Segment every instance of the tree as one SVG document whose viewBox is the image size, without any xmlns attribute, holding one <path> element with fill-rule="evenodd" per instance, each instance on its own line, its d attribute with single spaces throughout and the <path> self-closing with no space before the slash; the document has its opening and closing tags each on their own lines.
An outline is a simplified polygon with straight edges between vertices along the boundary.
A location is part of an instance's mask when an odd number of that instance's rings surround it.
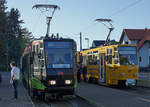
<svg viewBox="0 0 150 107">
<path fill-rule="evenodd" d="M 24 49 L 29 42 L 34 38 L 31 32 L 28 31 L 27 28 L 22 28 L 23 20 L 20 20 L 20 13 L 18 9 L 13 8 L 9 11 L 6 12 L 7 7 L 6 6 L 6 1 L 4 0 L 0 0 L 0 65 L 1 65 L 6 64 L 8 69 L 8 63 L 12 60 L 13 60 L 17 63 L 19 63 L 20 59 L 20 57 L 22 54 L 24 50 Z M 1 70 L 1 66 L 0 66 L 0 70 Z"/>
<path fill-rule="evenodd" d="M 11 56 L 9 56 L 9 61 L 12 60 L 14 60 L 19 63 L 20 59 L 20 55 L 21 56 L 23 51 L 25 47 L 27 42 L 32 38 L 30 37 L 33 37 L 31 33 L 32 32 L 29 32 L 26 28 L 22 28 L 21 24 L 22 25 L 24 23 L 23 20 L 20 20 L 20 14 L 18 9 L 16 9 L 12 8 L 8 15 L 8 26 L 7 24 L 8 28 L 7 26 L 8 41 L 9 53 Z"/>
<path fill-rule="evenodd" d="M 7 64 L 5 63 L 6 61 L 5 62 L 6 56 L 6 51 L 5 47 L 6 47 L 5 37 L 6 29 L 7 15 L 6 11 L 7 7 L 5 6 L 6 2 L 5 0 L 0 0 L 0 65 L 3 64 Z"/>
</svg>

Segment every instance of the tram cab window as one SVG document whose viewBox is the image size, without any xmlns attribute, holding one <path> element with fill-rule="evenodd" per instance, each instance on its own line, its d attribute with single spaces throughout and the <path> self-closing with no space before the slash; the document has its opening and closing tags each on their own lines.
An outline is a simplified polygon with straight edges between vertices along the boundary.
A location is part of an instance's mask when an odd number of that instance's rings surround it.
<svg viewBox="0 0 150 107">
<path fill-rule="evenodd" d="M 119 56 L 120 64 L 123 65 L 137 65 L 137 60 L 136 51 L 136 47 L 132 46 L 134 47 L 119 47 Z"/>
</svg>

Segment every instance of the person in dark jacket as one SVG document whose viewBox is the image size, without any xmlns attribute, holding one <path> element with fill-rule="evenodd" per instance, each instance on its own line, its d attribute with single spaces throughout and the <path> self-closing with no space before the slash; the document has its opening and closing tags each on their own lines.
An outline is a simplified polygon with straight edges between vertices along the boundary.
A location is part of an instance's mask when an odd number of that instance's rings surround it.
<svg viewBox="0 0 150 107">
<path fill-rule="evenodd" d="M 77 76 L 78 82 L 81 82 L 81 71 L 80 62 L 77 66 Z"/>
<path fill-rule="evenodd" d="M 87 67 L 85 65 L 83 68 L 83 74 L 84 82 L 87 82 L 87 75 L 86 77 L 87 73 Z"/>
</svg>

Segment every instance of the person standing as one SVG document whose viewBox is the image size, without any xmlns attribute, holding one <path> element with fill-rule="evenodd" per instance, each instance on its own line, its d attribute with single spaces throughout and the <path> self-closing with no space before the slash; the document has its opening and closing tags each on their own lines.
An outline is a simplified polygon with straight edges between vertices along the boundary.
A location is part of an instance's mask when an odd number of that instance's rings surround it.
<svg viewBox="0 0 150 107">
<path fill-rule="evenodd" d="M 20 76 L 20 69 L 18 67 L 17 68 L 15 63 L 13 60 L 10 64 L 11 69 L 12 68 L 11 72 L 11 76 L 10 83 L 13 85 L 14 89 L 14 99 L 17 99 L 18 97 L 18 83 Z"/>
<path fill-rule="evenodd" d="M 87 68 L 84 64 L 83 70 L 83 74 L 84 82 L 87 82 Z"/>
</svg>

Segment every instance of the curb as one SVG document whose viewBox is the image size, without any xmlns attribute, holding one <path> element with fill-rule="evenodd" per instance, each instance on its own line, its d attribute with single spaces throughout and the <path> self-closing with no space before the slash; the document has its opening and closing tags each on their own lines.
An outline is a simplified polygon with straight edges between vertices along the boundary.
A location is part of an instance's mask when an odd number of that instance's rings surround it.
<svg viewBox="0 0 150 107">
<path fill-rule="evenodd" d="M 95 107 L 103 107 L 105 106 L 101 105 L 94 101 L 85 97 L 81 96 L 76 94 L 75 96 L 80 98 L 86 101 Z"/>
<path fill-rule="evenodd" d="M 28 95 L 27 96 L 31 102 L 31 104 L 34 106 L 32 107 L 36 107 L 35 106 L 31 98 L 28 94 L 28 93 L 23 84 L 21 80 L 21 84 L 23 87 L 24 92 Z"/>
</svg>

